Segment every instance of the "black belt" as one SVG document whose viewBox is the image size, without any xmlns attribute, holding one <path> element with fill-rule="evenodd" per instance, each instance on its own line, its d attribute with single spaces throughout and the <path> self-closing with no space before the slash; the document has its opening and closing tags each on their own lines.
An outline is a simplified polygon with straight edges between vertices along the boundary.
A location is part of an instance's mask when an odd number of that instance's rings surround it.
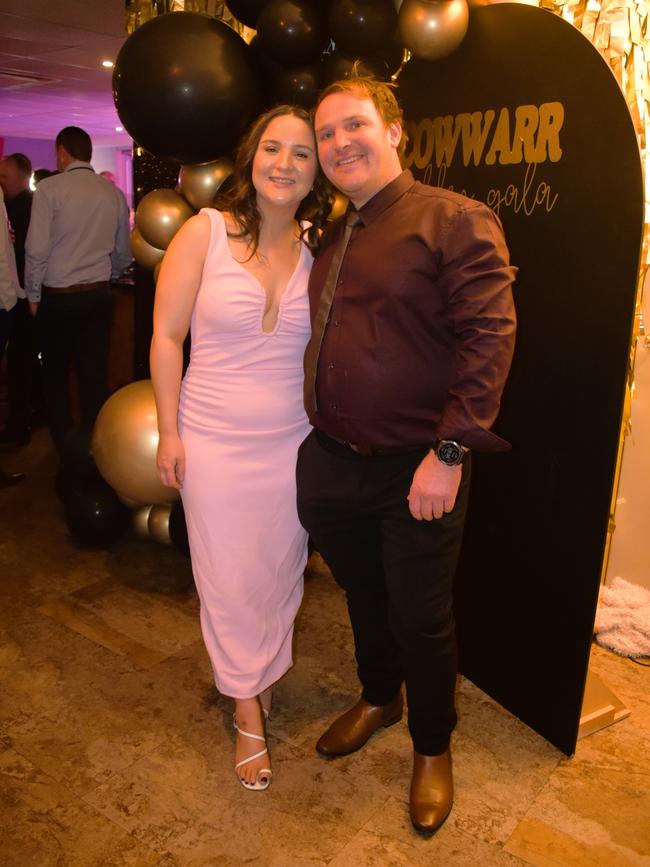
<svg viewBox="0 0 650 867">
<path fill-rule="evenodd" d="M 364 457 L 395 455 L 406 454 L 422 450 L 431 447 L 429 445 L 377 446 L 367 444 L 353 443 L 334 437 L 316 429 L 315 432 L 317 438 L 324 446 L 342 447 Z"/>
<path fill-rule="evenodd" d="M 97 290 L 105 288 L 109 288 L 110 284 L 107 280 L 98 282 L 75 284 L 63 287 L 52 287 L 43 285 L 41 288 L 44 294 L 72 294 Z"/>
</svg>

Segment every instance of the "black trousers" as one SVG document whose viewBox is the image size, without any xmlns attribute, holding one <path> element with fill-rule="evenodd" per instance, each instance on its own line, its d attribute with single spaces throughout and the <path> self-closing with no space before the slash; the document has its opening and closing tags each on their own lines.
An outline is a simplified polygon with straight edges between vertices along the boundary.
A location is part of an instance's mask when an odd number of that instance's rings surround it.
<svg viewBox="0 0 650 867">
<path fill-rule="evenodd" d="M 37 319 L 42 350 L 44 392 L 49 426 L 55 444 L 59 449 L 66 433 L 73 425 L 68 386 L 68 371 L 72 362 L 77 378 L 82 427 L 90 430 L 102 405 L 107 397 L 107 370 L 112 308 L 110 291 L 107 287 L 90 291 L 61 294 L 44 293 L 38 312 Z"/>
<path fill-rule="evenodd" d="M 1 363 L 6 345 L 11 333 L 14 317 L 14 307 L 10 312 L 0 307 L 0 363 Z"/>
<path fill-rule="evenodd" d="M 18 299 L 14 312 L 14 319 L 7 351 L 8 394 L 9 411 L 6 424 L 7 431 L 19 436 L 29 432 L 32 410 L 42 410 L 43 404 L 41 369 L 38 357 L 39 349 L 36 323 L 29 309 L 29 302 L 25 299 Z"/>
<path fill-rule="evenodd" d="M 313 431 L 300 447 L 297 466 L 298 508 L 300 519 L 346 595 L 354 637 L 356 658 L 363 697 L 373 705 L 389 704 L 405 681 L 409 714 L 408 725 L 416 752 L 434 756 L 446 750 L 456 721 L 455 698 L 457 658 L 452 601 L 453 579 L 458 559 L 469 492 L 470 466 L 467 457 L 454 511 L 435 521 L 417 521 L 411 516 L 406 499 L 415 470 L 427 452 L 427 446 L 406 454 L 363 457 Z"/>
</svg>

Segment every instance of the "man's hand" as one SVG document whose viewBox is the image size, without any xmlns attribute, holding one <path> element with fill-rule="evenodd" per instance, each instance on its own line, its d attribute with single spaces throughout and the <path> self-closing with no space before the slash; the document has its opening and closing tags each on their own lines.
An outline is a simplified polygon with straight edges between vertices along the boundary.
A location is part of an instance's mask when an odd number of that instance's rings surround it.
<svg viewBox="0 0 650 867">
<path fill-rule="evenodd" d="M 39 306 L 39 302 L 37 302 L 29 301 L 29 309 L 32 316 L 36 316 Z"/>
<path fill-rule="evenodd" d="M 462 474 L 462 465 L 448 466 L 440 462 L 431 449 L 415 471 L 412 484 L 407 498 L 412 516 L 418 520 L 429 520 L 441 518 L 444 513 L 451 512 L 454 506 Z"/>
</svg>

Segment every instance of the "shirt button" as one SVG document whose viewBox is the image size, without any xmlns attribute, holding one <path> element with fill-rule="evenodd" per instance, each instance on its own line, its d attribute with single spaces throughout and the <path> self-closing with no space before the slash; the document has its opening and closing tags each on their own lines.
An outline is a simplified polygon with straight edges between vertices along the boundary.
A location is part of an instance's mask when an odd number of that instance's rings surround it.
<svg viewBox="0 0 650 867">
<path fill-rule="evenodd" d="M 336 327 L 340 327 L 340 322 L 338 319 L 334 319 L 333 321 L 333 325 Z"/>
<path fill-rule="evenodd" d="M 328 367 L 330 370 L 335 368 L 335 363 L 333 362 L 329 362 Z"/>
<path fill-rule="evenodd" d="M 332 403 L 331 402 L 330 407 L 333 411 L 336 411 L 337 409 L 337 405 L 336 403 Z"/>
</svg>

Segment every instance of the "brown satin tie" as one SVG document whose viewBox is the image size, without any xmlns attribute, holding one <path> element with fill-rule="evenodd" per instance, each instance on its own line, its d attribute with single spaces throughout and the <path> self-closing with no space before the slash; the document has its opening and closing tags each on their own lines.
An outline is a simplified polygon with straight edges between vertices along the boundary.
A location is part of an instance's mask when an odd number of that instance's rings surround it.
<svg viewBox="0 0 650 867">
<path fill-rule="evenodd" d="M 313 325 L 311 338 L 305 350 L 304 365 L 305 372 L 304 385 L 304 403 L 307 414 L 310 418 L 317 411 L 316 383 L 319 355 L 331 308 L 343 260 L 349 243 L 353 228 L 363 221 L 357 211 L 351 211 L 347 214 L 345 229 L 339 244 L 334 253 L 327 273 Z"/>
</svg>

